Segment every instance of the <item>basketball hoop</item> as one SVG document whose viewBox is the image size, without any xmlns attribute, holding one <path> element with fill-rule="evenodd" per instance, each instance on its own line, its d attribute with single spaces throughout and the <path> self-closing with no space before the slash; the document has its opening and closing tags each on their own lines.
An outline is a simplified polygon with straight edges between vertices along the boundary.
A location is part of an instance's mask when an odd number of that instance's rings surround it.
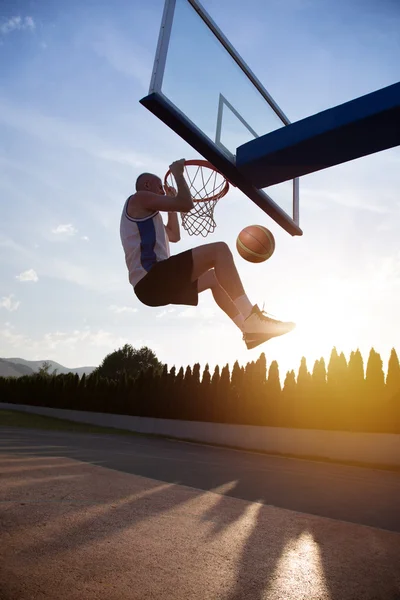
<svg viewBox="0 0 400 600">
<path fill-rule="evenodd" d="M 185 230 L 191 235 L 202 235 L 204 238 L 215 230 L 216 224 L 214 220 L 214 209 L 219 199 L 226 195 L 230 186 L 228 181 L 220 172 L 215 169 L 211 163 L 205 160 L 200 160 L 195 159 L 185 161 L 184 170 L 184 175 L 190 191 L 194 205 L 193 209 L 186 213 L 181 213 L 182 225 Z M 164 186 L 176 187 L 172 173 L 168 170 L 164 179 Z"/>
</svg>

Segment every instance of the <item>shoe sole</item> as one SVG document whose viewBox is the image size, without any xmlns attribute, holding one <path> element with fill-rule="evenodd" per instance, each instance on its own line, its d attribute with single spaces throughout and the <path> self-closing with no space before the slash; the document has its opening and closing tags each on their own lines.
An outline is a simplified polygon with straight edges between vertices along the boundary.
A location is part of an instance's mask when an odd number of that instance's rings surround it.
<svg viewBox="0 0 400 600">
<path fill-rule="evenodd" d="M 271 338 L 268 338 L 266 339 L 254 341 L 245 341 L 247 349 L 249 350 L 253 349 L 259 345 L 269 340 Z"/>
<path fill-rule="evenodd" d="M 279 337 L 280 336 L 288 333 L 294 329 L 292 329 L 278 333 L 272 334 L 248 334 L 252 338 L 244 339 L 247 349 L 252 349 L 261 344 L 266 342 L 275 337 Z"/>
</svg>

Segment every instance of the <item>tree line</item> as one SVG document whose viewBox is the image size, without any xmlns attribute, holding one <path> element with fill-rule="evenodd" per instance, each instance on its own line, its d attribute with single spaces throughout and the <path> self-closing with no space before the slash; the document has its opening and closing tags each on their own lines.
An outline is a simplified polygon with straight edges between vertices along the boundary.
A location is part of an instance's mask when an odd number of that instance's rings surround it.
<svg viewBox="0 0 400 600">
<path fill-rule="evenodd" d="M 217 365 L 212 372 L 207 364 L 202 371 L 199 363 L 177 369 L 161 363 L 152 350 L 146 347 L 138 349 L 127 345 L 106 356 L 101 365 L 90 375 L 59 374 L 50 372 L 50 365 L 44 364 L 38 374 L 14 378 L 0 378 L 0 399 L 4 402 L 136 416 L 234 424 L 367 432 L 400 433 L 400 366 L 397 352 L 392 348 L 385 376 L 382 358 L 372 347 L 365 367 L 360 350 L 352 351 L 348 360 L 334 348 L 327 364 L 323 358 L 315 361 L 312 370 L 308 369 L 306 359 L 302 358 L 297 374 L 292 370 L 287 373 L 282 386 L 277 362 L 273 361 L 268 366 L 263 352 L 257 360 L 241 366 L 236 361 L 231 370 L 228 364 L 222 367 Z"/>
</svg>

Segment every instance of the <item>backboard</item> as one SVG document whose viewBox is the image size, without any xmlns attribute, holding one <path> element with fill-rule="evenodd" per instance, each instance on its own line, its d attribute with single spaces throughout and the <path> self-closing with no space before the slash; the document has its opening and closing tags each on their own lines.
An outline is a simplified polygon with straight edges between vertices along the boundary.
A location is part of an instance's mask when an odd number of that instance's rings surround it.
<svg viewBox="0 0 400 600">
<path fill-rule="evenodd" d="M 303 235 L 299 225 L 299 189 L 298 178 L 259 190 L 249 178 L 239 171 L 236 165 L 237 148 L 245 143 L 290 124 L 289 120 L 197 0 L 166 0 L 164 10 L 148 96 L 139 101 L 180 136 L 216 168 L 232 183 L 291 235 Z"/>
</svg>

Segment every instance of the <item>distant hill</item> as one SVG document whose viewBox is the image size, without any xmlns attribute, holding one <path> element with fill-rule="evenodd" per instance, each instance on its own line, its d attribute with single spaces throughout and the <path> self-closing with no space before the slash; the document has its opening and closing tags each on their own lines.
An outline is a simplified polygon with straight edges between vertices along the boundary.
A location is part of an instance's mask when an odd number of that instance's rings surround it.
<svg viewBox="0 0 400 600">
<path fill-rule="evenodd" d="M 51 366 L 50 373 L 56 369 L 58 374 L 66 374 L 70 372 L 77 373 L 80 377 L 84 374 L 88 375 L 97 367 L 91 366 L 86 366 L 82 367 L 70 368 L 64 366 L 60 364 L 55 361 L 47 359 L 35 361 L 31 361 L 20 358 L 7 358 L 5 359 L 0 359 L 2 361 L 10 364 L 11 368 L 14 368 L 18 371 L 19 368 L 28 368 L 32 372 L 37 372 L 42 366 L 44 362 L 48 362 Z M 0 377 L 2 374 L 1 369 L 0 371 Z M 28 373 L 20 373 L 23 374 L 30 374 Z"/>
<path fill-rule="evenodd" d="M 33 370 L 29 367 L 23 364 L 17 364 L 12 362 L 5 359 L 0 359 L 0 376 L 7 377 L 19 377 L 23 375 L 33 375 Z"/>
</svg>

